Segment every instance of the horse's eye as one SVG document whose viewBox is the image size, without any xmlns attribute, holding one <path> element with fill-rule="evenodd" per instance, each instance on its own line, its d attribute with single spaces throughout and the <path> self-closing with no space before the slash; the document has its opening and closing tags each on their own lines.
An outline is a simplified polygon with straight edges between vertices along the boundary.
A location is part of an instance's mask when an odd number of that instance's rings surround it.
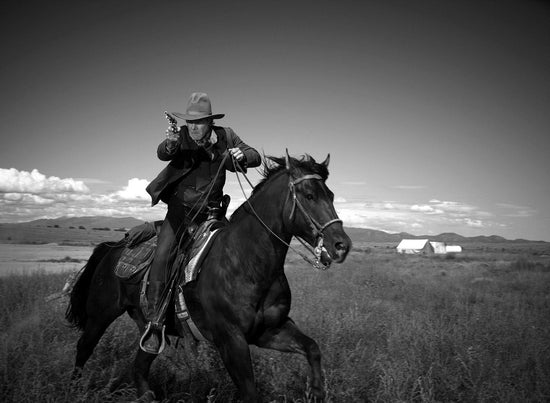
<svg viewBox="0 0 550 403">
<path fill-rule="evenodd" d="M 314 198 L 313 194 L 307 194 L 306 197 L 308 200 L 313 200 Z"/>
</svg>

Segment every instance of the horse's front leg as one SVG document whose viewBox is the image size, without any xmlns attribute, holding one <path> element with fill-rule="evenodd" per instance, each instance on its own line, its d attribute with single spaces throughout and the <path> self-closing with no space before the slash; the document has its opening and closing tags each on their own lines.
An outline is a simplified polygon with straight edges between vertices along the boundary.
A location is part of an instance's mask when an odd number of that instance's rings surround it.
<svg viewBox="0 0 550 403">
<path fill-rule="evenodd" d="M 311 385 L 314 396 L 319 399 L 324 399 L 324 394 L 321 369 L 321 354 L 317 343 L 312 339 L 303 333 L 289 317 L 280 327 L 267 329 L 254 343 L 258 346 L 284 352 L 290 352 L 302 354 L 307 357 L 311 372 Z"/>
<path fill-rule="evenodd" d="M 219 334 L 214 337 L 214 342 L 216 345 L 227 370 L 238 389 L 242 400 L 245 403 L 259 402 L 259 399 L 255 385 L 249 346 L 243 334 L 238 330 L 229 330 Z"/>
</svg>

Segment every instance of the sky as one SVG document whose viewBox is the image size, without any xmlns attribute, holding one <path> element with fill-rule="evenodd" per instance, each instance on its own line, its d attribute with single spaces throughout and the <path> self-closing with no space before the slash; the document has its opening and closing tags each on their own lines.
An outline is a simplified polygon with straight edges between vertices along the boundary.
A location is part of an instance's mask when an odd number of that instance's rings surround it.
<svg viewBox="0 0 550 403">
<path fill-rule="evenodd" d="M 166 164 L 156 158 L 156 147 L 163 139 L 167 125 L 163 111 L 184 112 L 191 92 L 208 92 L 214 112 L 227 114 L 217 124 L 231 127 L 244 141 L 266 155 L 311 155 L 320 162 L 330 153 L 330 174 L 327 184 L 335 194 L 335 208 L 346 226 L 425 235 L 453 232 L 466 236 L 487 235 L 550 241 L 550 135 L 550 4 L 541 0 L 482 0 L 286 1 L 115 1 L 4 0 L 0 8 L 1 57 L 0 70 L 0 222 L 22 222 L 42 218 L 96 215 L 131 216 L 145 220 L 164 218 L 165 205 L 152 206 L 144 188 Z M 245 199 L 234 175 L 228 175 L 226 190 L 232 197 L 231 211 Z M 253 170 L 249 176 L 254 184 L 261 176 Z"/>
</svg>

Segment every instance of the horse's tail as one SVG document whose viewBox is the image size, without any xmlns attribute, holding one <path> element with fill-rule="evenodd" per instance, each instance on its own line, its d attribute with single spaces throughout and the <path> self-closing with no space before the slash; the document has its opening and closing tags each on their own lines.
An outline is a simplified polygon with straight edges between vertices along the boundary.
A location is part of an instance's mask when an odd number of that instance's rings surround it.
<svg viewBox="0 0 550 403">
<path fill-rule="evenodd" d="M 70 301 L 65 314 L 65 317 L 72 326 L 82 330 L 84 329 L 88 316 L 86 309 L 86 305 L 88 298 L 90 285 L 96 269 L 103 258 L 114 248 L 121 246 L 121 241 L 117 242 L 105 242 L 101 243 L 94 248 L 93 252 L 85 266 L 81 270 L 80 274 L 70 294 Z"/>
</svg>

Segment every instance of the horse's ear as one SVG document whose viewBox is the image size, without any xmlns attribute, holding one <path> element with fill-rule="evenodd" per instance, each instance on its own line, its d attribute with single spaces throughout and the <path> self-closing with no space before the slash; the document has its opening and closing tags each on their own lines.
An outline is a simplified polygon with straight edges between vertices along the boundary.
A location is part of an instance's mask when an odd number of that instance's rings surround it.
<svg viewBox="0 0 550 403">
<path fill-rule="evenodd" d="M 304 160 L 306 162 L 310 162 L 312 161 L 312 157 L 308 154 L 306 152 Z"/>
<path fill-rule="evenodd" d="M 321 164 L 328 168 L 328 167 L 330 160 L 330 152 L 327 156 L 327 157 Z"/>
<path fill-rule="evenodd" d="M 286 168 L 289 172 L 291 168 L 290 161 L 290 157 L 288 153 L 288 149 L 286 149 L 285 156 L 285 157 Z"/>
</svg>

